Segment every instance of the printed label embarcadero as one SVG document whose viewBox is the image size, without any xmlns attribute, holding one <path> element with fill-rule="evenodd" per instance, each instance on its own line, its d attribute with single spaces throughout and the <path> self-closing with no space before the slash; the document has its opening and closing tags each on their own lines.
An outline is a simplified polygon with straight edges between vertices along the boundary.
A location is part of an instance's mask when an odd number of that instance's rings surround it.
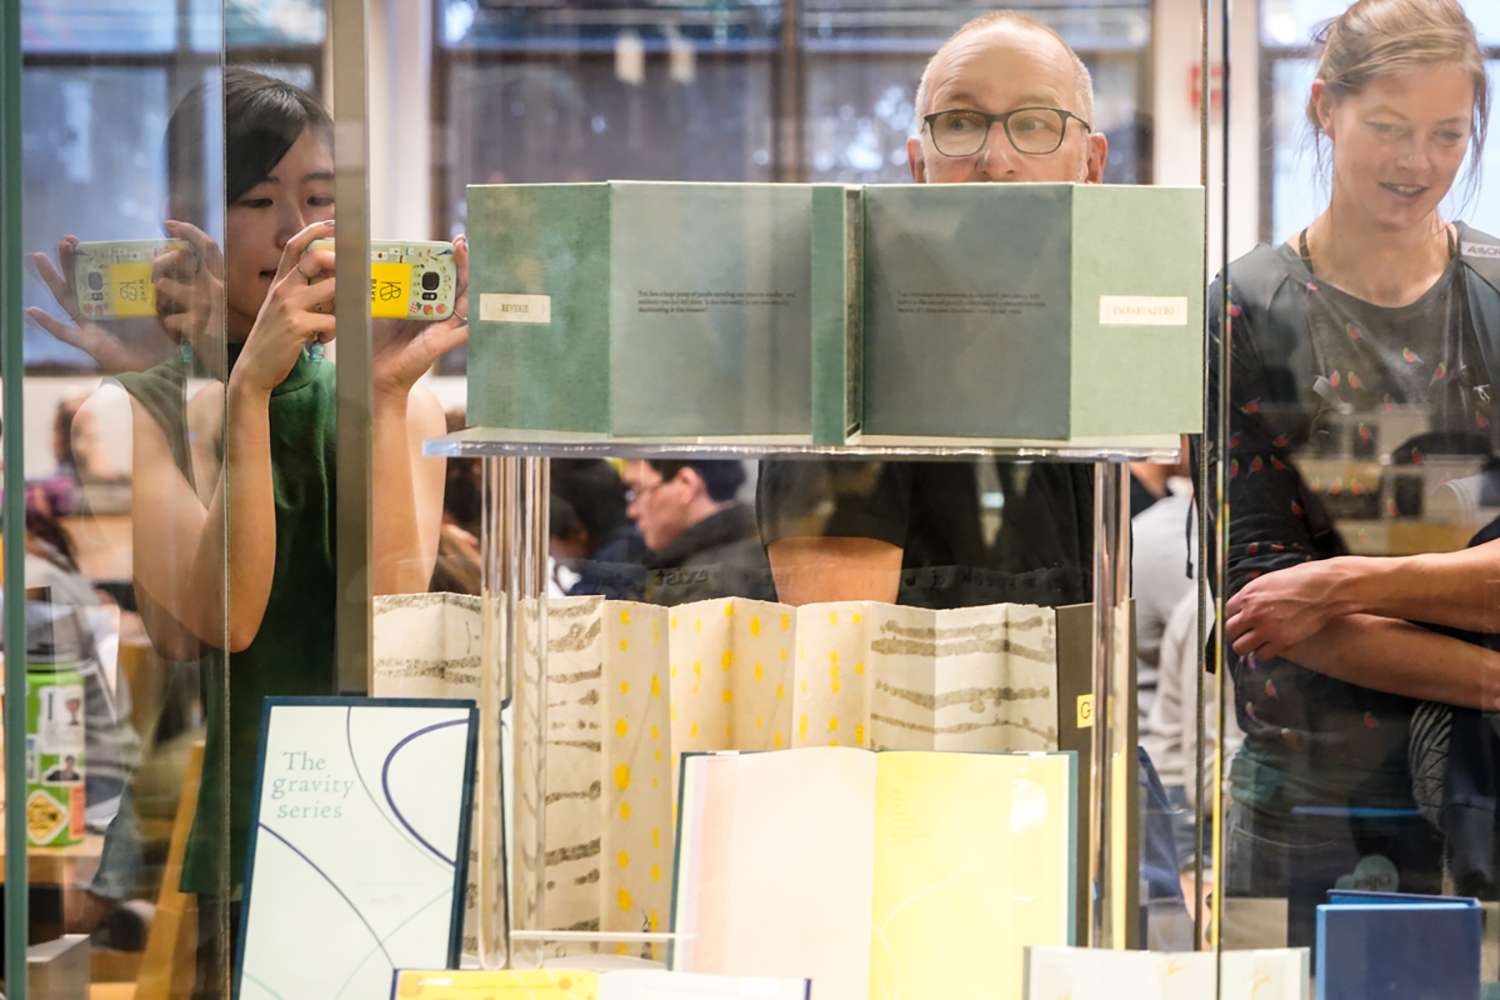
<svg viewBox="0 0 1500 1000">
<path fill-rule="evenodd" d="M 1100 325 L 1186 326 L 1188 322 L 1189 304 L 1186 296 L 1100 296 Z"/>
</svg>

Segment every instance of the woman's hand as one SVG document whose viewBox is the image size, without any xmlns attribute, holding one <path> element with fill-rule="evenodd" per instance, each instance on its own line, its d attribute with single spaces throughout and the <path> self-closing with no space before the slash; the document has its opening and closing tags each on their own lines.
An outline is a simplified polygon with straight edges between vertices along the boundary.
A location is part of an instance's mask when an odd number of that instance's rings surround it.
<svg viewBox="0 0 1500 1000">
<path fill-rule="evenodd" d="M 467 342 L 468 333 L 468 253 L 466 237 L 460 234 L 454 241 L 454 255 L 457 272 L 455 304 L 451 315 L 445 320 L 434 322 L 403 320 L 372 320 L 372 371 L 376 393 L 404 399 L 414 384 L 442 354 Z"/>
<path fill-rule="evenodd" d="M 1226 603 L 1226 635 L 1239 655 L 1254 654 L 1259 658 L 1276 657 L 1320 631 L 1331 619 L 1356 610 L 1343 607 L 1337 598 L 1338 587 L 1351 573 L 1343 557 L 1312 561 L 1265 574 L 1245 586 Z"/>
<path fill-rule="evenodd" d="M 100 324 L 81 318 L 78 298 L 73 282 L 73 251 L 80 241 L 76 236 L 68 235 L 58 243 L 58 262 L 55 266 L 45 253 L 33 253 L 32 259 L 39 275 L 46 284 L 60 307 L 72 322 L 58 320 L 38 307 L 28 307 L 27 314 L 32 321 L 60 341 L 83 351 L 108 375 L 147 370 L 166 358 L 171 348 L 163 343 L 156 349 L 137 343 L 130 343 Z"/>
<path fill-rule="evenodd" d="M 170 236 L 188 241 L 193 248 L 171 250 L 156 259 L 152 273 L 161 325 L 176 342 L 190 344 L 200 357 L 211 364 L 219 357 L 224 329 L 224 260 L 219 247 L 208 235 L 189 223 L 168 221 L 164 225 Z"/>
<path fill-rule="evenodd" d="M 335 318 L 331 313 L 313 312 L 313 306 L 333 303 L 336 281 L 331 277 L 309 285 L 309 280 L 324 271 L 333 272 L 335 254 L 330 248 L 307 249 L 314 240 L 332 236 L 332 220 L 309 225 L 286 243 L 275 275 L 231 377 L 230 386 L 268 396 L 288 375 L 307 344 L 312 341 L 327 343 L 335 337 Z"/>
</svg>

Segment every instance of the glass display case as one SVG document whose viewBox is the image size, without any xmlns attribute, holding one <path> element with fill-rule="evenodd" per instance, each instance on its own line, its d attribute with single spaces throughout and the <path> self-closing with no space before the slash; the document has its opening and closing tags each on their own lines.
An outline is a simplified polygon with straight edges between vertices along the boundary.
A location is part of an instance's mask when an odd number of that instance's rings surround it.
<svg viewBox="0 0 1500 1000">
<path fill-rule="evenodd" d="M 1459 996 L 1500 981 L 1494 861 L 1493 335 L 1500 285 L 1487 128 L 1500 18 L 1480 0 L 1027 0 L 1010 13 L 909 0 L 539 3 L 490 0 L 18 0 L 0 29 L 4 490 L 5 997 L 229 996 L 235 989 L 262 702 L 267 696 L 472 698 L 482 709 L 460 963 L 481 969 L 657 964 L 683 971 L 788 973 L 742 942 L 793 933 L 834 894 L 817 890 L 875 838 L 870 908 L 837 930 L 873 956 L 866 980 L 814 979 L 877 996 L 907 951 L 852 928 L 907 920 L 923 955 L 984 954 L 983 979 L 1008 996 L 1156 975 L 1126 952 L 1203 953 L 1217 995 L 1366 996 L 1445 976 Z M 1074 785 L 1046 769 L 945 798 L 949 772 L 975 753 L 1071 751 Z M 826 781 L 864 768 L 875 819 L 841 828 Z M 953 913 L 984 895 L 1055 903 L 957 924 L 913 901 L 929 890 Z M 913 890 L 929 842 L 963 858 L 972 828 L 981 853 Z M 384 926 L 370 928 L 346 963 L 398 964 Z M 714 896 L 717 875 L 740 891 L 786 892 L 787 903 Z M 1090 953 L 1036 951 L 1025 983 L 1020 944 L 1090 946 Z M 245 981 L 239 990 L 292 997 L 307 984 Z M 984 850 L 1032 861 L 1000 877 Z"/>
</svg>

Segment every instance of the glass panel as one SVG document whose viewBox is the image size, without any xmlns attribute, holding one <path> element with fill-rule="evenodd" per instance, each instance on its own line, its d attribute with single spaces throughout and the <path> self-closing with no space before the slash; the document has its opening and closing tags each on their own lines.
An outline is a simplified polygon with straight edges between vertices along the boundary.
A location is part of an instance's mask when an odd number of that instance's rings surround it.
<svg viewBox="0 0 1500 1000">
<path fill-rule="evenodd" d="M 1199 3 L 1058 2 L 1026 6 L 1046 26 L 1015 29 L 1056 56 L 1061 85 L 1014 77 L 1015 51 L 944 93 L 997 115 L 1038 94 L 1088 125 L 1065 120 L 1066 155 L 1025 157 L 1016 171 L 962 176 L 978 157 L 936 159 L 914 108 L 923 67 L 975 11 L 936 4 L 830 2 L 666 7 L 618 2 L 581 8 L 442 0 L 436 5 L 434 231 L 467 234 L 476 247 L 476 283 L 496 294 L 549 297 L 545 337 L 515 338 L 498 314 L 540 305 L 496 300 L 461 361 L 455 351 L 438 380 L 453 426 L 476 425 L 428 453 L 450 455 L 447 520 L 435 589 L 481 596 L 442 607 L 489 630 L 493 669 L 508 658 L 516 752 L 512 914 L 523 931 L 581 933 L 546 943 L 547 957 L 597 950 L 663 960 L 669 908 L 672 759 L 683 748 L 779 749 L 794 745 L 1007 747 L 1000 703 L 973 698 L 974 717 L 902 728 L 876 710 L 833 719 L 789 707 L 807 697 L 892 689 L 870 659 L 748 661 L 746 688 L 733 687 L 738 654 L 689 657 L 672 624 L 710 627 L 762 602 L 781 602 L 770 622 L 805 620 L 807 635 L 821 634 L 808 603 L 871 601 L 843 622 L 906 623 L 924 635 L 945 635 L 927 614 L 1034 615 L 1057 629 L 1065 606 L 1095 603 L 1076 635 L 1124 636 L 1129 623 L 1118 550 L 1106 580 L 1095 579 L 1095 552 L 1131 535 L 1115 491 L 1133 478 L 1093 460 L 1143 458 L 1129 498 L 1157 519 L 1136 569 L 1139 627 L 1159 644 L 1170 611 L 1199 601 L 1190 563 L 1191 484 L 1178 433 L 1201 429 L 1201 325 L 1189 319 L 1173 341 L 1182 420 L 1153 434 L 1057 435 L 1043 442 L 1005 426 L 966 448 L 955 432 L 865 429 L 855 442 L 818 448 L 805 430 L 724 429 L 758 406 L 780 418 L 801 407 L 810 360 L 713 333 L 717 307 L 752 308 L 744 274 L 774 286 L 758 269 L 774 245 L 783 261 L 803 252 L 807 213 L 792 209 L 756 231 L 767 205 L 700 216 L 688 184 L 630 209 L 623 185 L 585 208 L 559 202 L 501 211 L 505 200 L 543 196 L 527 185 L 609 181 L 778 182 L 765 198 L 792 198 L 792 182 L 888 185 L 880 192 L 904 196 L 913 135 L 930 180 L 1104 181 L 1137 195 L 1166 158 L 1174 184 L 1196 185 L 1201 134 L 1192 90 Z M 1140 686 L 1114 701 L 1107 773 L 1116 797 L 1143 811 L 1112 844 L 1108 935 L 1165 948 L 1193 948 L 1193 817 L 1195 699 L 1201 663 L 1192 624 L 1176 642 L 1174 738 L 1149 728 L 1158 655 L 1143 638 Z M 929 390 L 911 412 L 938 413 L 953 399 L 1020 398 L 1032 366 L 988 353 L 981 327 L 934 308 L 902 363 L 929 366 Z M 1088 642 L 1065 686 L 1054 664 L 1048 696 L 1077 682 L 1066 713 L 1052 703 L 1036 747 L 1093 748 L 1077 721 L 1076 696 L 1094 689 Z M 1172 265 L 1184 301 L 1197 302 L 1204 286 L 1199 192 L 1187 192 Z M 702 338 L 745 366 L 732 378 L 713 382 L 714 351 L 651 351 L 653 337 L 669 338 L 673 311 L 708 315 Z M 558 376 L 588 349 L 518 359 L 496 344 L 556 345 L 585 328 L 596 334 L 597 365 Z M 1016 221 L 964 230 L 973 260 L 995 260 L 1020 240 Z M 666 673 L 629 675 L 628 654 L 655 621 Z M 538 554 L 522 542 L 550 520 L 545 593 L 518 589 Z M 1077 861 L 1079 939 L 1093 938 L 1087 847 Z M 1165 788 L 1135 757 L 1136 730 L 1160 749 Z M 922 280 L 957 282 L 958 255 L 934 256 Z M 891 252 L 881 279 L 894 282 L 927 251 Z M 1017 146 L 992 126 L 982 158 L 1003 162 Z M 480 694 L 481 683 L 449 660 L 452 692 Z M 643 689 L 677 706 L 677 724 L 649 715 L 665 701 L 628 702 Z M 1093 97 L 1086 108 L 1067 44 L 1091 73 Z M 763 704 L 767 713 L 723 722 L 724 705 Z M 377 621 L 377 673 L 400 689 L 399 665 L 382 658 Z M 1117 675 L 1136 672 L 1128 645 L 1109 647 Z M 663 261 L 657 284 L 621 273 Z M 1194 25 L 1159 47 L 1156 24 Z M 521 962 L 539 957 L 533 935 L 515 940 Z M 622 347 L 634 321 L 647 363 Z M 1087 798 L 1073 804 L 1083 842 L 1090 826 Z M 603 261 L 588 277 L 551 263 Z M 793 670 L 779 699 L 763 678 Z M 551 476 L 545 510 L 529 493 Z M 1058 219 L 1034 228 L 1059 235 L 1071 223 Z M 537 639 L 538 617 L 551 622 L 550 645 Z M 545 802 L 545 834 L 527 809 Z M 550 649 L 547 675 L 537 671 L 537 649 Z M 687 716 L 700 703 L 714 725 Z"/>
<path fill-rule="evenodd" d="M 5 933 L 30 944 L 31 997 L 90 983 L 92 995 L 228 997 L 262 693 L 332 693 L 332 609 L 280 591 L 264 596 L 247 631 L 244 616 L 263 574 L 251 565 L 275 545 L 228 551 L 230 513 L 244 538 L 273 539 L 300 553 L 295 577 L 320 593 L 333 594 L 328 491 L 275 509 L 268 460 L 288 476 L 290 450 L 332 466 L 332 420 L 290 434 L 285 403 L 260 401 L 283 438 L 260 459 L 241 450 L 246 407 L 228 405 L 232 341 L 245 342 L 296 219 L 331 215 L 331 123 L 286 112 L 316 107 L 315 96 L 282 88 L 279 118 L 247 100 L 282 85 L 265 76 L 224 72 L 224 37 L 276 77 L 316 86 L 325 27 L 321 4 L 290 1 L 225 7 L 214 0 L 162 4 L 80 2 L 24 4 L 22 115 L 5 123 L 25 150 L 18 186 L 24 259 L 6 261 L 23 292 L 27 324 L 6 334 L 24 340 L 24 366 L 4 371 L 7 402 L 20 399 L 25 421 L 5 421 L 23 460 L 7 464 L 8 499 L 24 501 L 24 524 L 6 519 L 5 549 L 25 552 L 26 590 L 5 595 L 26 609 L 26 632 L 5 637 L 28 724 L 5 733 L 28 751 L 26 783 L 6 790 L 6 827 L 29 840 L 29 921 Z M 318 383 L 316 354 L 293 341 L 291 367 L 332 406 L 331 376 Z M 6 996 L 25 995 L 21 969 L 6 969 Z M 278 169 L 294 190 L 265 190 Z M 312 160 L 292 158 L 299 141 L 313 146 Z M 232 460 L 238 493 L 226 489 Z"/>
<path fill-rule="evenodd" d="M 1260 90 L 1236 86 L 1229 119 L 1237 135 L 1255 134 L 1260 158 L 1260 232 L 1272 241 L 1234 258 L 1210 295 L 1213 331 L 1227 343 L 1211 370 L 1211 399 L 1225 385 L 1229 449 L 1208 473 L 1227 488 L 1212 513 L 1228 520 L 1221 592 L 1227 597 L 1223 680 L 1234 716 L 1224 743 L 1222 944 L 1227 948 L 1309 946 L 1353 926 L 1360 940 L 1377 941 L 1379 918 L 1354 908 L 1318 913 L 1333 889 L 1477 896 L 1491 913 L 1495 898 L 1493 824 L 1466 824 L 1466 791 L 1492 782 L 1483 761 L 1494 694 L 1495 567 L 1484 556 L 1496 513 L 1489 488 L 1494 451 L 1492 274 L 1500 203 L 1487 173 L 1494 146 L 1478 155 L 1479 103 L 1497 66 L 1495 7 L 1477 0 L 1436 4 L 1278 0 L 1260 6 Z M 1398 918 L 1390 947 L 1372 946 L 1353 963 L 1337 946 L 1314 962 L 1320 995 L 1412 994 L 1418 983 L 1452 975 L 1469 994 L 1496 980 L 1494 921 L 1485 920 L 1484 954 L 1443 950 L 1405 947 L 1442 918 L 1415 911 Z M 1251 200 L 1251 173 L 1230 171 L 1225 205 Z M 1337 45 L 1309 48 L 1310 31 L 1334 17 Z"/>
</svg>

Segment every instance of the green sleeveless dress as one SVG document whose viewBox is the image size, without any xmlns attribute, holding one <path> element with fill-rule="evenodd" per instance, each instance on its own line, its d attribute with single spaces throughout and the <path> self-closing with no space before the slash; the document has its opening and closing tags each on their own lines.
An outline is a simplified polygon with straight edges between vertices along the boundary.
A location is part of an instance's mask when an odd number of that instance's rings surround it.
<svg viewBox="0 0 1500 1000">
<path fill-rule="evenodd" d="M 303 355 L 270 397 L 269 419 L 276 534 L 274 573 L 267 607 L 257 636 L 246 650 L 227 656 L 216 650 L 203 660 L 203 692 L 207 729 L 203 777 L 180 884 L 183 891 L 213 895 L 237 894 L 244 875 L 263 701 L 264 696 L 326 696 L 336 693 L 335 645 L 335 367 Z M 185 363 L 173 361 L 144 372 L 118 376 L 119 383 L 150 413 L 166 433 L 179 468 L 192 481 L 185 413 L 187 372 Z M 243 345 L 229 345 L 231 370 Z"/>
</svg>

